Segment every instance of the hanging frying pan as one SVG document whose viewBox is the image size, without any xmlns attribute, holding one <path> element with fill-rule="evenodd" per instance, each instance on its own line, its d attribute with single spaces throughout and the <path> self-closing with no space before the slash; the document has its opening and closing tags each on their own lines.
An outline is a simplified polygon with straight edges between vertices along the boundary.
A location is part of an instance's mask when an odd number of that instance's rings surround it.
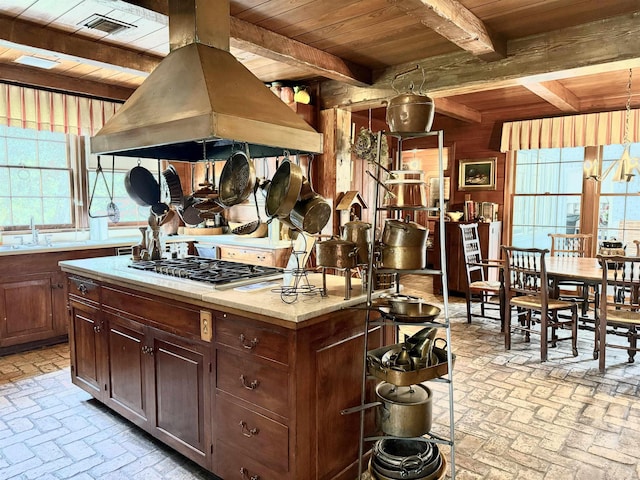
<svg viewBox="0 0 640 480">
<path fill-rule="evenodd" d="M 147 169 L 139 165 L 129 171 L 125 177 L 125 188 L 131 199 L 137 204 L 141 206 L 149 206 L 154 205 L 160 201 L 160 190 L 159 185 L 153 174 Z"/>
</svg>

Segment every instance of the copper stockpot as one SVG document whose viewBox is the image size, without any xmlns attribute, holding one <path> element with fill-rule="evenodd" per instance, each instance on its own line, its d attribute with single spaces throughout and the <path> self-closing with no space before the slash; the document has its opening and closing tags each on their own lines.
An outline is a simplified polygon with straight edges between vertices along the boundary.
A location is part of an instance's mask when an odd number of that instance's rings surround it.
<svg viewBox="0 0 640 480">
<path fill-rule="evenodd" d="M 361 265 L 368 264 L 369 260 L 369 251 L 370 237 L 372 224 L 358 220 L 347 222 L 342 228 L 342 232 L 341 239 L 354 242 L 358 248 L 358 254 L 357 263 Z"/>
<path fill-rule="evenodd" d="M 335 238 L 329 239 L 315 244 L 316 252 L 316 262 L 318 266 L 333 268 L 355 268 L 357 260 L 357 245 L 353 242 Z"/>
</svg>

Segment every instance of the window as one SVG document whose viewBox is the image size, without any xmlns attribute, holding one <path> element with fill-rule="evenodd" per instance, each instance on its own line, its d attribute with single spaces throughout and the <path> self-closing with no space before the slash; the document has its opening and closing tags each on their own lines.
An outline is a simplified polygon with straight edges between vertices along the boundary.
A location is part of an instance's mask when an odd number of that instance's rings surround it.
<svg viewBox="0 0 640 480">
<path fill-rule="evenodd" d="M 59 133 L 0 126 L 0 226 L 7 228 L 17 227 L 24 228 L 33 220 L 34 224 L 51 227 L 71 227 L 74 221 L 72 196 L 73 192 L 72 185 L 73 171 L 70 163 L 67 136 Z"/>
<path fill-rule="evenodd" d="M 640 195 L 640 172 L 636 171 L 636 174 L 630 182 L 613 182 L 614 170 L 601 182 L 599 205 L 598 240 L 614 238 L 628 244 L 635 239 L 640 239 Z M 602 170 L 605 171 L 610 165 L 621 157 L 624 147 L 620 145 L 603 146 L 603 162 Z M 632 158 L 640 158 L 640 144 L 631 144 L 630 154 Z"/>
<path fill-rule="evenodd" d="M 593 228 L 588 231 L 581 227 L 581 212 L 586 199 L 583 190 L 583 168 L 586 150 L 582 147 L 517 151 L 515 167 L 515 185 L 513 201 L 512 244 L 519 247 L 543 247 L 549 244 L 548 233 L 591 233 L 599 240 L 616 238 L 627 244 L 640 237 L 640 172 L 629 182 L 613 182 L 614 172 L 609 173 L 594 190 L 596 198 L 591 200 L 598 206 L 598 221 L 593 223 Z M 597 149 L 602 160 L 602 173 L 621 157 L 624 147 L 620 145 L 608 145 Z M 640 143 L 631 144 L 631 158 L 640 157 Z"/>
<path fill-rule="evenodd" d="M 100 159 L 103 174 L 97 175 L 97 157 L 91 157 L 88 175 L 88 193 L 89 203 L 93 191 L 93 201 L 88 208 L 89 215 L 96 217 L 108 215 L 107 207 L 110 202 L 109 191 L 113 196 L 113 201 L 119 213 L 119 225 L 141 224 L 147 221 L 150 210 L 148 206 L 138 206 L 129 196 L 125 187 L 125 178 L 128 172 L 135 164 L 135 160 L 128 157 L 117 157 L 107 156 Z"/>
<path fill-rule="evenodd" d="M 580 229 L 580 215 L 582 178 L 584 155 L 584 148 L 560 148 L 556 149 L 521 150 L 516 153 L 516 180 L 513 204 L 512 245 L 519 247 L 538 247 L 549 244 L 548 233 L 578 233 Z"/>
<path fill-rule="evenodd" d="M 100 175 L 96 184 L 96 158 L 78 148 L 77 137 L 60 133 L 13 127 L 0 126 L 0 226 L 6 230 L 24 230 L 32 224 L 51 230 L 60 230 L 86 227 L 83 218 L 89 210 L 89 200 L 95 184 L 94 197 L 90 212 L 93 216 L 105 216 L 110 199 L 107 189 L 113 194 L 113 200 L 120 214 L 119 226 L 129 226 L 146 222 L 149 214 L 149 207 L 139 207 L 126 192 L 124 179 L 128 171 L 139 162 L 152 167 L 158 163 L 127 157 L 115 157 L 116 169 L 112 171 L 112 156 L 105 157 L 102 164 L 104 179 Z M 81 155 L 87 157 L 87 172 L 82 182 L 78 181 Z"/>
</svg>

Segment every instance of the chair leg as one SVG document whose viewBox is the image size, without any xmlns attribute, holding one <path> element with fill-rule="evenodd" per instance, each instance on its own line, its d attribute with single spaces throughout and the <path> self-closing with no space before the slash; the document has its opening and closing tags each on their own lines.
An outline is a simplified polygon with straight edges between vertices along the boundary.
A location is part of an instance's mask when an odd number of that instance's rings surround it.
<svg viewBox="0 0 640 480">
<path fill-rule="evenodd" d="M 636 327 L 632 324 L 629 328 L 629 342 L 628 357 L 629 355 L 628 362 L 630 363 L 634 363 L 634 359 L 637 348 L 637 334 Z"/>
<path fill-rule="evenodd" d="M 578 324 L 578 320 L 577 305 L 572 308 L 572 352 L 574 357 L 578 356 L 577 342 Z"/>
<path fill-rule="evenodd" d="M 541 341 L 540 339 L 541 345 L 541 362 L 545 362 L 547 360 L 548 338 L 548 313 L 546 310 L 540 312 L 540 321 L 541 325 L 540 329 Z"/>
<path fill-rule="evenodd" d="M 471 321 L 471 295 L 468 291 L 466 294 L 467 319 L 467 321 L 470 325 Z"/>
<path fill-rule="evenodd" d="M 507 299 L 505 306 L 505 314 L 503 320 L 503 326 L 505 337 L 505 349 L 510 351 L 511 347 L 511 306 L 509 301 Z"/>
<path fill-rule="evenodd" d="M 599 339 L 598 343 L 599 353 L 598 352 L 599 358 L 599 369 L 600 373 L 605 373 L 605 358 L 606 336 L 606 322 L 600 321 L 598 327 L 598 339 Z"/>
</svg>

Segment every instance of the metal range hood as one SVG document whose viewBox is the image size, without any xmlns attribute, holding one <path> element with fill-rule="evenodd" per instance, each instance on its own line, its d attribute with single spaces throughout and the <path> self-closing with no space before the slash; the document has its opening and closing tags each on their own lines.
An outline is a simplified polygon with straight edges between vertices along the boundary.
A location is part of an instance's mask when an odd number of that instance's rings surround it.
<svg viewBox="0 0 640 480">
<path fill-rule="evenodd" d="M 169 0 L 169 18 L 170 52 L 116 113 L 90 141 L 91 152 L 95 154 L 108 154 L 135 157 L 193 161 L 208 159 L 227 159 L 235 150 L 248 148 L 250 155 L 255 158 L 282 155 L 285 149 L 292 153 L 322 153 L 323 137 L 274 94 L 229 52 L 230 17 L 228 0 Z"/>
</svg>

